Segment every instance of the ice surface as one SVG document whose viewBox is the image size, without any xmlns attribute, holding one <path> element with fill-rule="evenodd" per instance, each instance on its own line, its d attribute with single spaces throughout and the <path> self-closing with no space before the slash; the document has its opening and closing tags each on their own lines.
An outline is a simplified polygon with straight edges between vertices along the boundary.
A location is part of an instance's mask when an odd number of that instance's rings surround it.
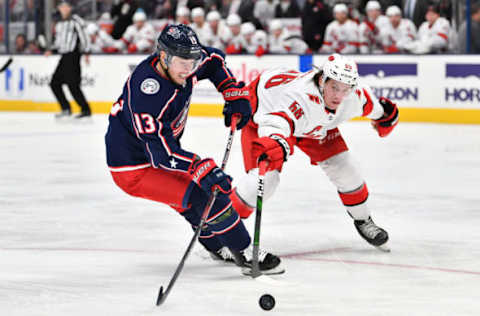
<svg viewBox="0 0 480 316">
<path fill-rule="evenodd" d="M 160 284 L 166 286 L 192 235 L 191 229 L 180 216 L 166 206 L 128 196 L 115 186 L 105 165 L 104 135 L 107 123 L 106 115 L 95 115 L 92 124 L 58 124 L 51 114 L 0 113 L 0 315 L 90 316 L 99 315 L 273 315 L 480 315 L 480 194 L 480 126 L 401 123 L 387 139 L 380 139 L 366 122 L 346 123 L 341 129 L 370 189 L 370 204 L 376 222 L 390 232 L 392 253 L 383 253 L 371 247 L 358 236 L 333 187 L 318 167 L 310 166 L 308 159 L 299 151 L 287 162 L 277 194 L 264 204 L 261 244 L 265 248 L 281 255 L 287 272 L 274 278 L 280 282 L 260 282 L 241 275 L 238 268 L 211 261 L 198 244 L 165 304 L 158 308 L 154 305 Z M 213 156 L 220 164 L 228 132 L 220 119 L 190 117 L 183 140 L 183 146 L 204 156 Z M 239 141 L 237 136 L 227 170 L 237 179 L 243 172 Z M 276 297 L 276 306 L 270 313 L 260 309 L 258 299 L 265 292 Z M 245 223 L 253 231 L 253 217 Z"/>
</svg>

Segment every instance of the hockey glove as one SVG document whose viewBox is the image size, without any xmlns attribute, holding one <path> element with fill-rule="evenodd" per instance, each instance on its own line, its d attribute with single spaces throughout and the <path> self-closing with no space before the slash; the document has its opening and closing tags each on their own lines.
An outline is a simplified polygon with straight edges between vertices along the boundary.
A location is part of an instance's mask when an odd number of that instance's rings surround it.
<svg viewBox="0 0 480 316">
<path fill-rule="evenodd" d="M 137 46 L 135 44 L 131 43 L 132 44 L 129 44 L 127 49 L 128 53 L 136 53 L 138 50 Z"/>
<path fill-rule="evenodd" d="M 225 102 L 223 112 L 226 126 L 229 127 L 232 121 L 232 116 L 236 115 L 241 116 L 241 120 L 237 124 L 237 130 L 239 130 L 245 126 L 251 118 L 252 112 L 249 100 L 249 91 L 243 82 L 238 83 L 236 82 L 231 84 L 226 88 L 222 92 Z"/>
<path fill-rule="evenodd" d="M 287 159 L 290 154 L 290 146 L 287 140 L 282 136 L 275 134 L 268 137 L 264 137 L 258 138 L 253 141 L 252 148 L 252 153 L 256 161 L 266 160 L 268 162 L 267 171 L 276 170 L 281 171 L 283 164 Z"/>
<path fill-rule="evenodd" d="M 382 106 L 384 110 L 384 114 L 383 117 L 377 120 L 373 120 L 372 123 L 374 127 L 377 131 L 380 137 L 384 137 L 390 134 L 391 132 L 398 123 L 398 118 L 399 112 L 397 106 L 387 98 L 381 97 L 379 100 L 379 102 Z"/>
<path fill-rule="evenodd" d="M 215 190 L 217 188 L 223 193 L 228 194 L 231 190 L 231 184 L 232 178 L 223 172 L 223 170 L 219 168 L 211 158 L 205 158 L 207 159 L 198 160 L 193 163 L 189 169 L 189 172 L 192 176 L 192 180 L 208 194 Z"/>
</svg>

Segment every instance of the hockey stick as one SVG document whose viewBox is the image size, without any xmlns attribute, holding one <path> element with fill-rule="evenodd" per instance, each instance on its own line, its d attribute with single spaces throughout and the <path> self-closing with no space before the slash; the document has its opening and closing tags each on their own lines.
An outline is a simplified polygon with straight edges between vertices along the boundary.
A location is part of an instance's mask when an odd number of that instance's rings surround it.
<svg viewBox="0 0 480 316">
<path fill-rule="evenodd" d="M 254 234 L 253 248 L 252 261 L 252 278 L 256 278 L 262 275 L 260 271 L 259 264 L 259 247 L 260 239 L 261 217 L 263 203 L 264 185 L 264 181 L 266 170 L 267 162 L 263 160 L 259 162 L 259 172 L 257 193 L 256 212 Z"/>
<path fill-rule="evenodd" d="M 10 65 L 13 61 L 13 59 L 14 58 L 10 57 L 9 58 L 5 63 L 0 69 L 0 73 L 4 72 Z"/>
<path fill-rule="evenodd" d="M 197 227 L 191 240 L 185 252 L 172 277 L 164 293 L 163 286 L 160 287 L 156 303 L 157 306 L 161 305 L 166 299 L 177 279 L 183 269 L 185 263 L 200 233 L 202 228 L 205 224 L 208 215 L 214 203 L 219 191 L 220 190 L 216 189 L 210 196 L 201 218 L 200 222 Z M 231 124 L 231 127 L 226 147 L 223 159 L 221 168 L 225 169 L 230 153 L 236 128 L 237 121 L 235 117 L 234 117 Z"/>
</svg>

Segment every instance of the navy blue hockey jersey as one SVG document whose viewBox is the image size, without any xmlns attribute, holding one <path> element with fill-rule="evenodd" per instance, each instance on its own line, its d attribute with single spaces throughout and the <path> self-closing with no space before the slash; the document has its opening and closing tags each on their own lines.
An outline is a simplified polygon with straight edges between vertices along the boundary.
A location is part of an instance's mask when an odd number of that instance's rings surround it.
<svg viewBox="0 0 480 316">
<path fill-rule="evenodd" d="M 109 118 L 109 126 L 105 137 L 107 154 L 107 163 L 112 171 L 126 171 L 149 167 L 186 171 L 195 157 L 194 153 L 182 149 L 180 141 L 186 122 L 191 98 L 193 85 L 196 80 L 209 79 L 219 89 L 224 83 L 235 79 L 225 64 L 224 55 L 221 51 L 213 48 L 205 47 L 202 53 L 202 62 L 195 72 L 188 77 L 185 86 L 179 86 L 160 74 L 156 68 L 159 56 L 151 55 L 138 65 L 125 84 L 121 96 L 112 107 Z"/>
</svg>

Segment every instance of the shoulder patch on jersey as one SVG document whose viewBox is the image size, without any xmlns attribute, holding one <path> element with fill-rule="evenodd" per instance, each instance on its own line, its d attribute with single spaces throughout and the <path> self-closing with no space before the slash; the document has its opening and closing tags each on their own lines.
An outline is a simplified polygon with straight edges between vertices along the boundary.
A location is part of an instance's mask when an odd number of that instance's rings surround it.
<svg viewBox="0 0 480 316">
<path fill-rule="evenodd" d="M 151 94 L 149 95 L 156 94 L 160 89 L 160 84 L 156 79 L 150 78 L 146 78 L 141 84 L 141 91 L 146 94 Z"/>
</svg>

